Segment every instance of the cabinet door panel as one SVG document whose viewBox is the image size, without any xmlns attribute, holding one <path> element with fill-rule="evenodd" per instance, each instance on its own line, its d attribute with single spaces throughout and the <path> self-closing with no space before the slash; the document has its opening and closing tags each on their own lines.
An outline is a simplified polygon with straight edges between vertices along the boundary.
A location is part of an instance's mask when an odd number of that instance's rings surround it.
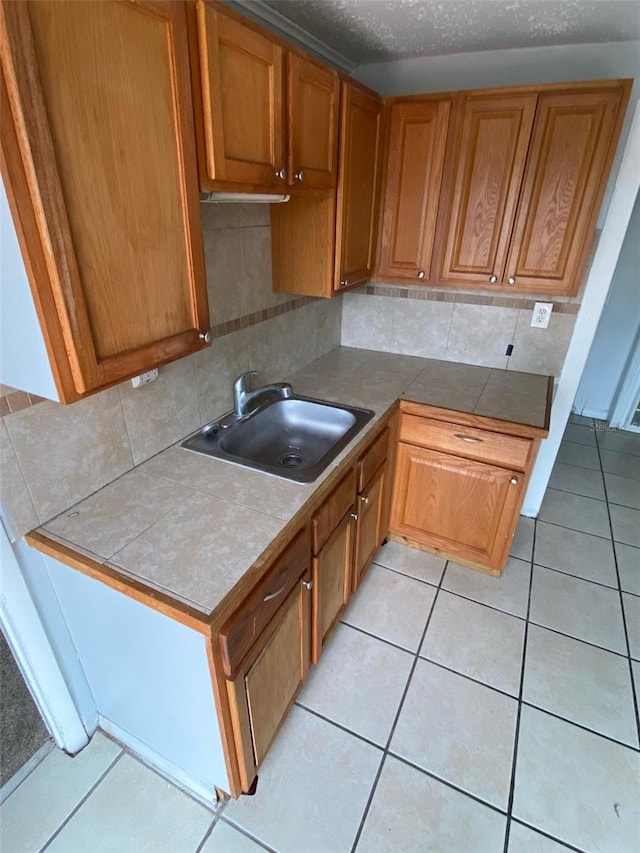
<svg viewBox="0 0 640 853">
<path fill-rule="evenodd" d="M 450 100 L 432 100 L 421 103 L 395 103 L 391 109 L 389 137 L 378 269 L 379 276 L 428 282 L 431 277 L 431 265 L 434 243 L 435 229 L 440 193 L 450 108 Z M 418 279 L 420 271 L 425 274 Z"/>
<path fill-rule="evenodd" d="M 351 508 L 312 563 L 313 591 L 313 618 L 312 661 L 317 663 L 329 637 L 337 624 L 348 603 L 352 584 L 351 569 L 353 556 L 354 532 L 354 521 Z"/>
<path fill-rule="evenodd" d="M 288 66 L 289 119 L 288 123 L 289 145 L 289 184 L 306 188 L 329 188 L 336 186 L 337 170 L 339 82 L 336 72 L 326 67 L 321 67 L 293 53 L 288 53 Z M 303 180 L 294 177 L 303 172 Z"/>
<path fill-rule="evenodd" d="M 280 46 L 248 26 L 226 16 L 201 0 L 197 5 L 207 176 L 210 181 L 252 184 L 267 188 L 283 186 L 275 173 L 284 166 L 283 52 Z M 217 184 L 207 184 L 213 190 Z"/>
<path fill-rule="evenodd" d="M 510 97 L 504 93 L 493 95 L 466 95 L 458 103 L 456 109 L 456 140 L 448 166 L 452 195 L 443 220 L 446 224 L 441 277 L 443 282 L 488 284 L 491 276 L 496 275 L 498 285 L 502 279 L 529 143 L 537 102 L 537 94 Z"/>
<path fill-rule="evenodd" d="M 178 3 L 40 2 L 3 5 L 1 16 L 5 45 L 4 70 L 12 116 L 20 143 L 21 165 L 6 162 L 6 179 L 12 186 L 12 196 L 33 205 L 38 215 L 39 238 L 47 255 L 49 281 L 31 281 L 33 289 L 50 288 L 57 310 L 56 316 L 40 318 L 44 325 L 59 323 L 67 350 L 50 356 L 69 360 L 76 392 L 85 393 L 201 348 L 198 333 L 209 326 L 195 163 L 184 8 Z M 26 177 L 28 187 L 18 185 Z"/>
<path fill-rule="evenodd" d="M 400 443 L 398 450 L 392 507 L 391 530 L 415 541 L 487 567 L 501 568 L 500 564 L 506 556 L 516 515 L 519 508 L 524 480 L 523 475 L 480 462 L 476 462 Z"/>
<path fill-rule="evenodd" d="M 342 83 L 340 164 L 337 203 L 336 287 L 354 285 L 371 279 L 375 238 L 375 215 L 377 202 L 382 106 L 381 101 L 347 83 Z"/>
<path fill-rule="evenodd" d="M 561 293 L 575 292 L 578 283 L 577 274 L 582 265 L 597 214 L 623 94 L 622 86 L 587 92 L 548 93 L 540 95 L 538 112 L 508 264 L 508 275 L 515 277 L 517 289 L 530 288 Z"/>
<path fill-rule="evenodd" d="M 365 494 L 359 495 L 357 503 L 357 515 L 356 544 L 354 564 L 353 590 L 357 589 L 386 533 L 383 529 L 384 503 L 387 468 L 383 465 L 373 479 Z"/>
</svg>

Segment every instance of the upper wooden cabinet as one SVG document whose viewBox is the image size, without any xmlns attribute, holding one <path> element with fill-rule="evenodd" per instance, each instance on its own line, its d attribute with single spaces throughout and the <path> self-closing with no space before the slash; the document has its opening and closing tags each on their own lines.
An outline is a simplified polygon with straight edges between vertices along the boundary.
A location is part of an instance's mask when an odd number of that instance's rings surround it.
<svg viewBox="0 0 640 853">
<path fill-rule="evenodd" d="M 330 188 L 336 185 L 338 133 L 339 80 L 335 71 L 303 57 L 297 53 L 289 52 L 287 58 L 288 140 L 288 181 L 290 185 L 308 188 Z"/>
<path fill-rule="evenodd" d="M 506 267 L 507 282 L 517 288 L 556 293 L 574 293 L 578 286 L 608 176 L 630 87 L 621 82 L 591 88 L 542 93 L 538 100 L 538 108 L 516 220 Z"/>
<path fill-rule="evenodd" d="M 491 94 L 465 93 L 458 101 L 450 155 L 451 197 L 443 203 L 440 238 L 444 250 L 440 278 L 442 282 L 477 284 L 502 282 L 509 243 L 519 196 L 536 108 L 537 98 L 535 93 L 511 97 L 502 92 Z"/>
<path fill-rule="evenodd" d="M 377 274 L 383 278 L 417 280 L 427 284 L 432 278 L 432 259 L 446 145 L 451 99 L 424 99 L 417 102 L 392 102 L 389 112 L 386 152 L 387 169 L 381 225 L 380 247 Z"/>
<path fill-rule="evenodd" d="M 577 291 L 612 162 L 632 81 L 615 81 L 462 92 L 447 96 L 454 101 L 446 142 L 446 156 L 442 170 L 443 133 L 428 132 L 427 116 L 438 101 L 432 96 L 391 99 L 382 221 L 377 273 L 381 279 L 506 291 L 526 291 L 572 295 Z"/>
<path fill-rule="evenodd" d="M 285 204 L 273 205 L 271 210 L 272 238 L 273 289 L 279 292 L 296 293 L 318 297 L 329 297 L 346 288 L 363 283 L 371 277 L 374 258 L 381 148 L 382 102 L 375 94 L 345 80 L 342 85 L 340 120 L 340 138 L 337 188 L 295 195 Z"/>
<path fill-rule="evenodd" d="M 372 275 L 375 247 L 376 213 L 381 155 L 382 108 L 380 99 L 350 83 L 342 83 L 339 177 L 337 191 L 336 241 L 334 289 L 347 287 L 368 281 Z"/>
<path fill-rule="evenodd" d="M 283 118 L 283 51 L 281 46 L 255 29 L 223 14 L 215 6 L 200 1 L 197 5 L 197 40 L 199 60 L 205 158 L 201 165 L 201 180 L 204 188 L 215 182 L 247 183 L 274 189 L 282 187 L 281 170 L 286 168 L 285 138 Z"/>
<path fill-rule="evenodd" d="M 61 401 L 67 402 L 202 348 L 209 325 L 191 105 L 186 17 L 182 3 L 40 2 L 3 3 L 0 8 L 2 173 Z"/>
<path fill-rule="evenodd" d="M 191 6 L 192 69 L 201 188 L 209 191 L 282 192 L 290 188 L 324 188 L 336 186 L 339 80 L 335 71 L 299 53 L 260 27 L 208 0 L 197 0 L 194 20 Z"/>
</svg>

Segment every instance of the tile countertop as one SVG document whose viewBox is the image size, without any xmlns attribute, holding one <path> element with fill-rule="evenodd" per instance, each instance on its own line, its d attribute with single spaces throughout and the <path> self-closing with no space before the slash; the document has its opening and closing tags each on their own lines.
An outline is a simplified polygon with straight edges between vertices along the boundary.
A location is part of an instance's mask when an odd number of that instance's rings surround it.
<svg viewBox="0 0 640 853">
<path fill-rule="evenodd" d="M 339 347 L 288 378 L 296 393 L 373 409 L 376 415 L 313 484 L 303 485 L 184 450 L 179 443 L 156 455 L 40 527 L 27 541 L 56 558 L 126 591 L 128 584 L 139 591 L 137 597 L 173 602 L 205 625 L 214 619 L 225 597 L 254 566 L 264 565 L 286 543 L 280 535 L 340 464 L 360 446 L 398 398 L 527 425 L 547 435 L 549 377 L 394 354 Z"/>
</svg>

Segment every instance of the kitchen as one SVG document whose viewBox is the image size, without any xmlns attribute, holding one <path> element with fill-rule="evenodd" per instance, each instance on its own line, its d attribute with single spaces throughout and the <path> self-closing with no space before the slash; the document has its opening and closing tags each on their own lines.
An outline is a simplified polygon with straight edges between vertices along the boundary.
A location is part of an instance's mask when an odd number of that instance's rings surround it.
<svg viewBox="0 0 640 853">
<path fill-rule="evenodd" d="M 272 293 L 268 209 L 264 206 L 225 207 L 204 204 L 201 208 L 210 311 L 214 337 L 212 346 L 161 368 L 158 380 L 137 390 L 124 383 L 66 408 L 40 400 L 7 419 L 12 448 L 20 448 L 19 490 L 15 497 L 18 520 L 16 539 L 151 457 L 231 407 L 232 380 L 248 369 L 258 369 L 261 384 L 281 379 L 339 345 L 380 349 L 412 356 L 464 362 L 491 368 L 507 367 L 506 346 L 513 342 L 516 357 L 523 349 L 533 361 L 519 363 L 515 369 L 559 375 L 576 314 L 557 310 L 558 306 L 577 304 L 571 298 L 556 301 L 545 343 L 526 345 L 539 330 L 529 330 L 530 309 L 517 304 L 508 306 L 479 303 L 476 293 L 467 302 L 456 293 L 455 302 L 391 297 L 377 290 L 321 301 Z M 434 330 L 425 351 L 424 336 L 420 334 L 421 322 Z M 489 332 L 496 327 L 510 330 L 504 341 Z M 413 335 L 406 334 L 412 315 L 421 319 L 415 322 Z M 28 494 L 21 479 L 29 483 Z M 37 439 L 46 434 L 46 442 Z"/>
</svg>

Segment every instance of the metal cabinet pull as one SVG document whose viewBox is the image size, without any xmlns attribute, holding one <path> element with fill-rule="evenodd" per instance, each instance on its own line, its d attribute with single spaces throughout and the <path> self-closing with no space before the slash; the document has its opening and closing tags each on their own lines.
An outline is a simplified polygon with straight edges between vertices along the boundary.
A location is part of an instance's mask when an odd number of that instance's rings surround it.
<svg viewBox="0 0 640 853">
<path fill-rule="evenodd" d="M 455 434 L 455 437 L 461 440 L 471 443 L 482 443 L 483 439 L 476 437 L 468 436 L 461 434 Z"/>
<path fill-rule="evenodd" d="M 302 182 L 304 181 L 304 170 L 300 170 L 294 174 L 294 178 L 299 181 Z"/>
<path fill-rule="evenodd" d="M 351 518 L 357 521 L 359 517 L 358 514 L 359 513 L 353 512 L 350 513 Z"/>
<path fill-rule="evenodd" d="M 514 276 L 509 276 L 507 280 L 508 282 L 508 284 L 513 285 L 516 283 L 516 277 Z"/>
<path fill-rule="evenodd" d="M 199 338 L 205 342 L 206 343 L 210 343 L 212 339 L 210 330 L 205 332 L 199 332 Z"/>
<path fill-rule="evenodd" d="M 360 498 L 361 502 L 366 505 L 369 503 L 369 497 L 367 496 L 361 495 Z"/>
<path fill-rule="evenodd" d="M 275 172 L 276 176 L 277 177 L 282 180 L 285 180 L 287 176 L 287 171 L 285 167 L 281 168 Z"/>
<path fill-rule="evenodd" d="M 350 283 L 348 279 L 344 279 L 340 281 L 340 285 L 341 287 L 345 287 L 349 286 L 349 282 Z"/>
<path fill-rule="evenodd" d="M 518 484 L 518 478 L 516 477 L 512 477 L 510 480 L 510 484 L 514 485 Z"/>
<path fill-rule="evenodd" d="M 281 586 L 276 590 L 264 596 L 263 602 L 267 602 L 272 600 L 278 597 L 286 589 L 287 583 L 288 567 L 283 570 L 284 580 Z"/>
<path fill-rule="evenodd" d="M 311 580 L 306 580 L 308 581 L 302 580 L 302 584 L 307 590 L 311 590 L 313 586 L 313 581 Z"/>
<path fill-rule="evenodd" d="M 489 278 L 490 283 L 495 284 L 498 280 L 498 278 L 496 274 L 492 274 Z"/>
<path fill-rule="evenodd" d="M 423 270 L 419 270 L 417 273 L 417 278 L 421 280 L 425 278 L 425 271 Z"/>
</svg>

